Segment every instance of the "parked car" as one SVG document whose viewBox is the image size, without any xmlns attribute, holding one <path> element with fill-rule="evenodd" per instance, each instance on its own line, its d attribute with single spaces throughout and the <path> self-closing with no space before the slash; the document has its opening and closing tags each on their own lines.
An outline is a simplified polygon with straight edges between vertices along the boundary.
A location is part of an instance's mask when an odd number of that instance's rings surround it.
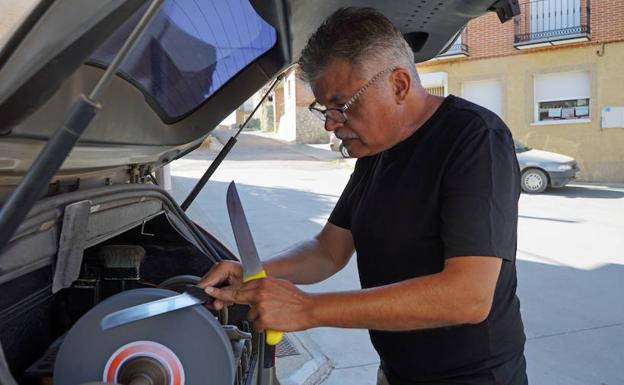
<svg viewBox="0 0 624 385">
<path fill-rule="evenodd" d="M 560 154 L 531 148 L 523 144 L 518 141 L 514 141 L 516 154 L 521 172 L 521 187 L 524 192 L 535 194 L 543 192 L 549 187 L 560 187 L 564 186 L 576 177 L 579 170 L 577 163 L 572 157 Z"/>
<path fill-rule="evenodd" d="M 263 344 L 262 334 L 255 332 L 245 319 L 247 306 L 232 306 L 227 314 L 213 314 L 201 305 L 103 331 L 99 322 L 105 314 L 183 291 L 216 262 L 236 257 L 208 232 L 195 224 L 173 198 L 155 183 L 154 171 L 194 150 L 227 115 L 293 63 L 309 35 L 337 7 L 362 4 L 356 1 L 229 0 L 226 6 L 208 1 L 165 1 L 139 41 L 108 82 L 99 82 L 147 9 L 158 2 L 123 0 L 35 0 L 25 15 L 0 52 L 0 322 L 0 383 L 76 385 L 101 381 L 109 383 L 166 383 L 165 376 L 183 376 L 186 384 L 276 384 L 273 349 Z M 502 19 L 511 20 L 514 1 L 475 0 L 468 2 L 419 1 L 417 6 L 429 9 L 430 24 L 407 23 L 404 16 L 413 12 L 415 1 L 366 1 L 391 17 L 415 49 L 417 62 L 430 59 L 449 46 L 462 26 L 488 10 L 496 10 Z"/>
</svg>

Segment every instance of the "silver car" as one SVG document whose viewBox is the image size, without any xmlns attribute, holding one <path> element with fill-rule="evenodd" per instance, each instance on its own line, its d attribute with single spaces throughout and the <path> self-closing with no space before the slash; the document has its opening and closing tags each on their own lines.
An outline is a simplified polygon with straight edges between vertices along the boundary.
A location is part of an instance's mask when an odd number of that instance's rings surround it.
<svg viewBox="0 0 624 385">
<path fill-rule="evenodd" d="M 576 160 L 571 157 L 556 153 L 533 149 L 517 141 L 514 141 L 516 154 L 521 172 L 521 187 L 524 192 L 536 194 L 544 191 L 549 187 L 560 187 L 564 186 L 576 177 L 576 175 L 579 170 Z"/>
</svg>

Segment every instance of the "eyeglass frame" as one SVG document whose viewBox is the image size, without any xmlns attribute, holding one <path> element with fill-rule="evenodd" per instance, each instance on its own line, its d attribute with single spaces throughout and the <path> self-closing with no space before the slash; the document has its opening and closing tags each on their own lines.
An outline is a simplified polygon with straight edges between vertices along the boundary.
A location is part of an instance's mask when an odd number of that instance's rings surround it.
<svg viewBox="0 0 624 385">
<path fill-rule="evenodd" d="M 315 107 L 315 103 L 321 106 L 315 99 L 308 107 L 308 110 L 315 116 L 321 120 L 326 121 L 328 117 L 327 114 L 331 111 L 339 111 L 343 119 L 339 120 L 330 117 L 330 119 L 338 123 L 345 123 L 348 119 L 346 112 L 360 97 L 364 92 L 368 88 L 383 75 L 389 72 L 392 72 L 398 68 L 398 66 L 391 66 L 381 71 L 372 77 L 366 84 L 359 88 L 353 96 L 341 107 L 320 109 L 322 108 Z"/>
</svg>

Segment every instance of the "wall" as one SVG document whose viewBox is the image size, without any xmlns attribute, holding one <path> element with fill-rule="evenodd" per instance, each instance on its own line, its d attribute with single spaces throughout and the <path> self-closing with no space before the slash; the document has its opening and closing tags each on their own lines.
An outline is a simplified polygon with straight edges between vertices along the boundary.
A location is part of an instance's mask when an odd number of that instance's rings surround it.
<svg viewBox="0 0 624 385">
<path fill-rule="evenodd" d="M 290 71 L 283 79 L 283 98 L 284 113 L 279 118 L 279 122 L 277 128 L 277 136 L 282 139 L 288 141 L 296 141 L 296 104 L 295 85 L 296 79 L 294 71 Z"/>
<path fill-rule="evenodd" d="M 621 0 L 591 0 L 591 26 L 592 40 L 598 43 L 616 41 L 620 41 L 624 39 L 624 2 Z"/>
<path fill-rule="evenodd" d="M 296 106 L 296 119 L 297 133 L 296 142 L 299 143 L 316 144 L 329 143 L 329 133 L 324 128 L 324 123 L 319 118 L 315 116 L 308 110 L 307 106 L 304 107 Z"/>
<path fill-rule="evenodd" d="M 283 87 L 283 101 L 284 110 L 279 119 L 278 132 L 278 137 L 284 140 L 300 143 L 306 143 L 313 144 L 329 142 L 329 133 L 324 130 L 323 122 L 309 112 L 308 107 L 315 99 L 310 88 L 307 84 L 299 79 L 295 71 L 291 70 L 288 75 L 284 78 Z"/>
<path fill-rule="evenodd" d="M 586 44 L 580 46 L 546 50 L 523 51 L 523 55 L 514 55 L 477 60 L 428 63 L 417 66 L 420 72 L 447 72 L 449 93 L 461 96 L 461 83 L 465 81 L 496 78 L 501 79 L 503 86 L 503 117 L 517 139 L 532 147 L 549 151 L 559 152 L 576 158 L 581 168 L 579 179 L 584 181 L 624 183 L 624 128 L 600 129 L 600 117 L 601 109 L 606 106 L 624 106 L 624 93 L 621 88 L 624 83 L 624 72 L 620 69 L 624 56 L 624 42 L 605 44 L 602 56 L 598 56 L 601 47 Z M 581 69 L 589 71 L 591 82 L 591 122 L 554 125 L 533 125 L 534 93 L 534 75 L 542 73 L 559 72 Z"/>
<path fill-rule="evenodd" d="M 324 128 L 324 123 L 309 111 L 308 107 L 315 99 L 310 86 L 306 83 L 297 78 L 295 83 L 296 107 L 297 143 L 304 143 L 316 144 L 321 143 L 329 143 L 329 134 Z"/>
<path fill-rule="evenodd" d="M 308 107 L 315 99 L 310 86 L 306 83 L 297 78 L 296 87 L 296 93 L 297 99 L 296 104 L 300 107 Z"/>
<path fill-rule="evenodd" d="M 280 120 L 284 113 L 285 106 L 284 105 L 284 94 L 283 83 L 281 83 L 274 89 L 273 96 L 273 121 L 274 119 L 273 126 L 276 132 L 279 128 Z"/>
</svg>

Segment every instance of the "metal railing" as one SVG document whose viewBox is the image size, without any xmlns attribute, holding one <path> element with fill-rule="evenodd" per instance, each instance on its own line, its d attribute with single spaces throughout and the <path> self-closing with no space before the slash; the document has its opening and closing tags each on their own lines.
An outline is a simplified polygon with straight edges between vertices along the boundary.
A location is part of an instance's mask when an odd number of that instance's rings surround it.
<svg viewBox="0 0 624 385">
<path fill-rule="evenodd" d="M 448 48 L 448 50 L 441 54 L 437 55 L 438 58 L 463 56 L 468 56 L 469 54 L 469 48 L 467 44 L 460 42 L 455 42 L 452 46 Z"/>
<path fill-rule="evenodd" d="M 444 54 L 456 54 L 460 53 L 467 54 L 468 52 L 468 45 L 464 43 L 459 42 L 455 42 Z"/>
<path fill-rule="evenodd" d="M 521 13 L 515 20 L 515 36 L 514 41 L 515 45 L 520 45 L 563 40 L 585 37 L 589 38 L 590 30 L 590 0 L 534 0 L 520 4 Z"/>
</svg>

